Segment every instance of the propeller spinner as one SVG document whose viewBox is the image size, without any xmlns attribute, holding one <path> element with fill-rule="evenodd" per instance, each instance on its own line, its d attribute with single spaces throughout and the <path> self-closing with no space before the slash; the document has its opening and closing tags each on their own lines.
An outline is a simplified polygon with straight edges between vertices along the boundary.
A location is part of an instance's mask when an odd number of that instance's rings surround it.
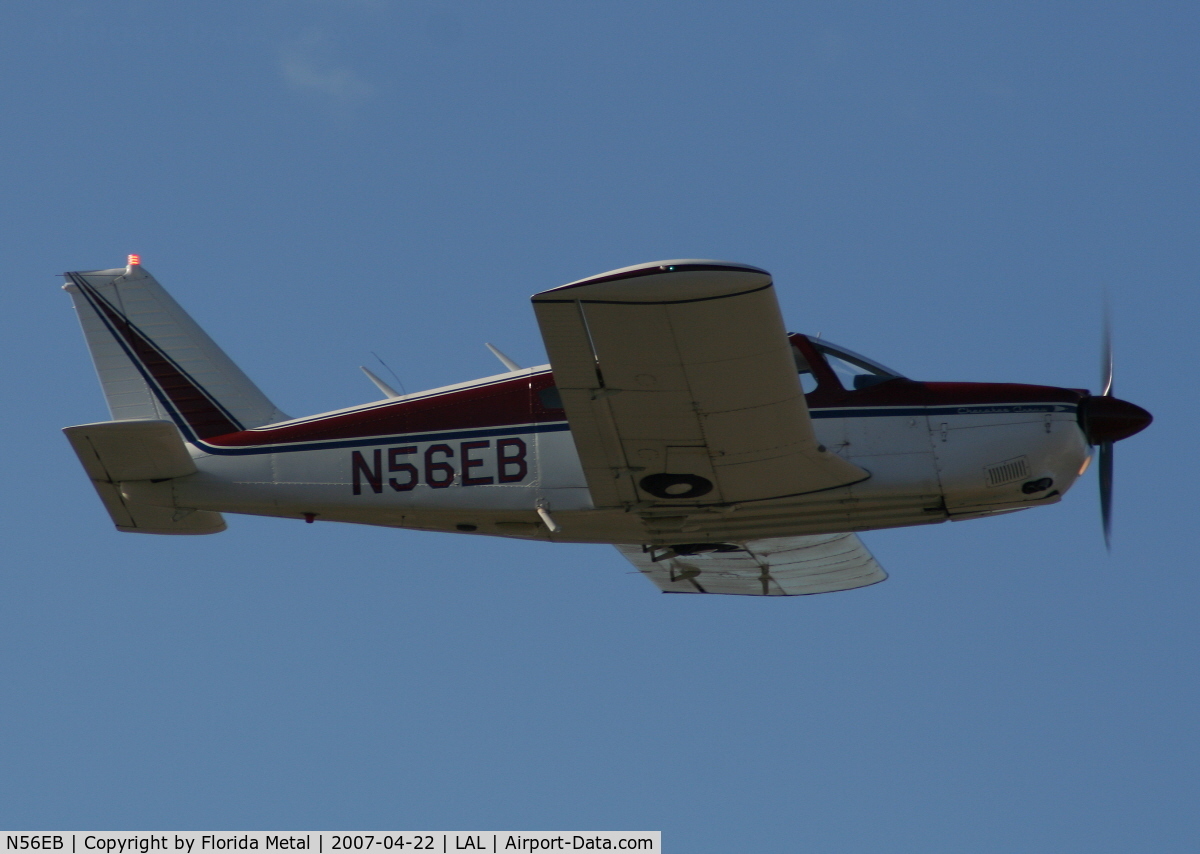
<svg viewBox="0 0 1200 854">
<path fill-rule="evenodd" d="M 1146 428 L 1153 420 L 1150 413 L 1138 406 L 1113 396 L 1113 356 L 1111 340 L 1111 319 L 1106 308 L 1103 328 L 1100 394 L 1086 397 L 1080 403 L 1078 410 L 1079 423 L 1090 445 L 1098 446 L 1098 470 L 1103 531 L 1106 545 L 1111 551 L 1111 533 L 1114 443 L 1137 433 Z"/>
</svg>

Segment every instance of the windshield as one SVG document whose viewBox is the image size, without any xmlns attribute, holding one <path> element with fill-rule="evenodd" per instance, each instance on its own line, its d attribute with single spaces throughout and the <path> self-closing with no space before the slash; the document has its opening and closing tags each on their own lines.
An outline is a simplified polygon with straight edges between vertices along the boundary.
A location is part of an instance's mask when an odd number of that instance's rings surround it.
<svg viewBox="0 0 1200 854">
<path fill-rule="evenodd" d="M 844 387 L 849 390 L 863 389 L 902 376 L 900 373 L 847 349 L 828 342 L 810 339 L 815 348 L 822 353 Z"/>
</svg>

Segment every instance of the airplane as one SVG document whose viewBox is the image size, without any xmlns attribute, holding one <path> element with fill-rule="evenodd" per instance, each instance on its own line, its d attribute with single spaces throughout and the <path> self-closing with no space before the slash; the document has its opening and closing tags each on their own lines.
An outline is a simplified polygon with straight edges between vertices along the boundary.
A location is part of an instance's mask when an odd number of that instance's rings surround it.
<svg viewBox="0 0 1200 854">
<path fill-rule="evenodd" d="M 205 535 L 225 530 L 224 512 L 557 542 L 611 544 L 664 593 L 799 596 L 865 587 L 888 577 L 857 535 L 862 531 L 980 518 L 1056 503 L 1098 456 L 1104 534 L 1110 538 L 1113 444 L 1149 426 L 1151 414 L 1112 395 L 1112 356 L 1106 331 L 1101 392 L 1036 385 L 917 381 L 853 351 L 816 337 L 786 331 L 770 273 L 746 264 L 696 259 L 666 260 L 617 269 L 537 293 L 531 298 L 550 364 L 522 369 L 489 344 L 506 368 L 503 374 L 404 395 L 364 368 L 384 399 L 297 419 L 279 410 L 131 255 L 125 268 L 64 273 L 112 418 L 63 430 L 119 532 Z"/>
</svg>

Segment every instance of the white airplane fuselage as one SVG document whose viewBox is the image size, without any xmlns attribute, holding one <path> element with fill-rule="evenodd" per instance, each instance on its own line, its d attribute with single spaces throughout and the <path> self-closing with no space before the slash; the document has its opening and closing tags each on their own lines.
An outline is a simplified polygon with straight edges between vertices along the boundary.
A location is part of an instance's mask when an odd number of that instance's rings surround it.
<svg viewBox="0 0 1200 854">
<path fill-rule="evenodd" d="M 657 544 L 855 531 L 973 518 L 1057 502 L 1080 475 L 1090 452 L 1076 416 L 1080 391 L 1038 386 L 958 383 L 929 385 L 900 378 L 860 391 L 819 388 L 807 395 L 817 437 L 830 451 L 870 472 L 870 478 L 852 485 L 770 501 L 735 504 L 659 501 L 653 506 L 595 509 L 564 413 L 544 406 L 538 393 L 554 385 L 549 368 L 537 368 L 223 436 L 189 439 L 198 473 L 162 483 L 139 482 L 122 485 L 129 500 L 158 506 L 573 542 L 641 542 Z M 551 533 L 536 511 L 541 504 L 563 530 Z M 648 448 L 647 469 L 659 464 Z"/>
</svg>

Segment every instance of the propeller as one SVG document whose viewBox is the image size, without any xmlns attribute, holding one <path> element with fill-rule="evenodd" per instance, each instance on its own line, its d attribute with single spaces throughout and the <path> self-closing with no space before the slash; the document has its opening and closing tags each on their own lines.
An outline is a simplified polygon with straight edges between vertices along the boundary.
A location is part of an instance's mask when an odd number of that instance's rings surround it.
<svg viewBox="0 0 1200 854">
<path fill-rule="evenodd" d="M 1106 549 L 1111 552 L 1112 493 L 1113 479 L 1113 442 L 1102 442 L 1099 447 L 1098 471 L 1101 507 L 1102 524 Z"/>
<path fill-rule="evenodd" d="M 1106 548 L 1111 553 L 1112 492 L 1113 484 L 1113 441 L 1101 441 L 1099 446 L 1098 474 L 1103 532 Z M 1114 359 L 1113 361 L 1111 306 L 1105 293 L 1102 327 L 1101 360 L 1101 397 L 1112 397 Z"/>
<path fill-rule="evenodd" d="M 1151 423 L 1152 415 L 1142 408 L 1113 396 L 1113 357 L 1110 310 L 1106 299 L 1102 332 L 1100 394 L 1085 397 L 1080 403 L 1078 413 L 1079 422 L 1090 444 L 1098 447 L 1098 473 L 1102 524 L 1106 548 L 1111 550 L 1112 504 L 1113 489 L 1114 443 L 1139 432 Z"/>
<path fill-rule="evenodd" d="M 1101 396 L 1111 396 L 1113 384 L 1113 366 L 1111 310 L 1106 297 L 1104 308 L 1102 327 L 1101 378 Z"/>
</svg>

